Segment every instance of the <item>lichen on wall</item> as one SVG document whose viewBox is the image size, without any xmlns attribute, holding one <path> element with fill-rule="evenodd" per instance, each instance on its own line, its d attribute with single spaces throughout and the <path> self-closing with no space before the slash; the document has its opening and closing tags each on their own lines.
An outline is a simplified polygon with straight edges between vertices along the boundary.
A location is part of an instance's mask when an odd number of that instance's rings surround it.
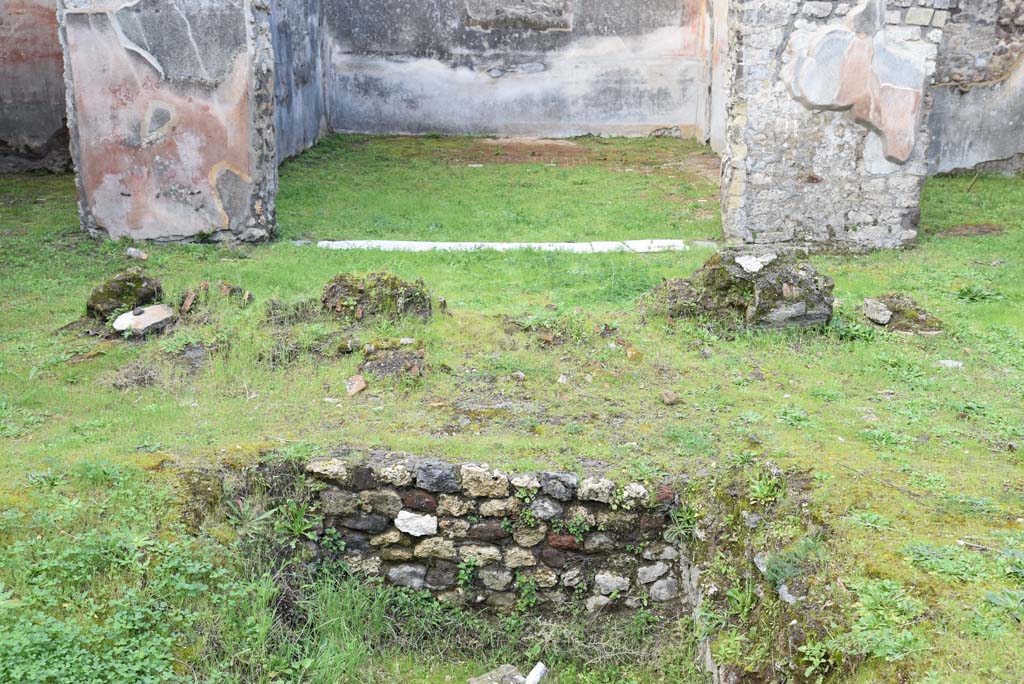
<svg viewBox="0 0 1024 684">
<path fill-rule="evenodd" d="M 63 0 L 61 33 L 65 51 L 73 154 L 75 158 L 83 225 L 94 234 L 156 240 L 261 240 L 273 232 L 273 197 L 276 184 L 276 157 L 273 140 L 272 62 L 265 8 L 258 2 L 230 0 L 213 5 L 196 0 Z"/>
<path fill-rule="evenodd" d="M 63 61 L 57 34 L 56 0 L 0 0 L 0 173 L 6 173 L 40 169 L 64 171 L 70 164 L 65 116 Z"/>
</svg>

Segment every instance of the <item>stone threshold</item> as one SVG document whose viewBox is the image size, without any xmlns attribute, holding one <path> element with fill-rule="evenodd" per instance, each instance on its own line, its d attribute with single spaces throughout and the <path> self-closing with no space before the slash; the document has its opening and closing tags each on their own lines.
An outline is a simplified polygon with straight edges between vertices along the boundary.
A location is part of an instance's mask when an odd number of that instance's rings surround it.
<svg viewBox="0 0 1024 684">
<path fill-rule="evenodd" d="M 681 240 L 667 239 L 648 239 L 644 240 L 579 242 L 447 242 L 374 240 L 320 241 L 316 244 L 321 249 L 340 250 L 373 250 L 407 252 L 429 252 L 434 251 L 453 252 L 496 251 L 500 252 L 529 250 L 545 252 L 563 252 L 580 254 L 617 253 L 629 252 L 638 254 L 690 250 L 689 244 Z"/>
</svg>

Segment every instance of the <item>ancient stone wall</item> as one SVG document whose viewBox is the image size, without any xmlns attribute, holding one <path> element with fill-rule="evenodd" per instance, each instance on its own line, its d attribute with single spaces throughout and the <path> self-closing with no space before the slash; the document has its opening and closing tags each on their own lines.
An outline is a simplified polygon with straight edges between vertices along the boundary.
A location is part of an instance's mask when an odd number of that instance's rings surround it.
<svg viewBox="0 0 1024 684">
<path fill-rule="evenodd" d="M 273 232 L 276 183 L 276 157 L 274 136 L 273 61 L 267 6 L 262 0 L 224 0 L 212 4 L 201 0 L 61 0 L 61 37 L 66 61 L 72 152 L 76 166 L 83 226 L 96 235 L 161 240 L 261 240 Z"/>
<path fill-rule="evenodd" d="M 915 239 L 920 191 L 926 172 L 927 128 L 923 120 L 929 106 L 927 86 L 950 11 L 937 8 L 949 0 L 889 0 L 866 0 L 859 5 L 841 1 L 768 0 L 733 3 L 730 15 L 730 51 L 733 79 L 728 107 L 728 141 L 724 155 L 723 208 L 726 237 L 745 243 L 783 243 L 819 248 L 859 250 L 902 246 Z"/>
<path fill-rule="evenodd" d="M 934 173 L 981 167 L 990 170 L 1020 171 L 1024 166 L 1024 25 L 1024 0 L 949 0 L 951 14 L 939 58 L 933 89 L 934 103 L 929 122 L 932 133 L 932 143 L 929 149 L 929 170 Z"/>
<path fill-rule="evenodd" d="M 675 491 L 666 485 L 654 487 L 635 482 L 620 486 L 605 477 L 549 472 L 510 475 L 481 464 L 454 465 L 400 454 L 349 454 L 311 461 L 306 472 L 325 484 L 319 495 L 325 530 L 320 543 L 344 544 L 344 558 L 351 567 L 404 587 L 427 589 L 447 599 L 489 607 L 500 612 L 526 607 L 553 608 L 577 604 L 591 610 L 637 607 L 649 601 L 659 604 L 690 601 L 696 575 L 679 549 L 665 540 L 670 512 L 679 505 Z"/>
<path fill-rule="evenodd" d="M 324 74 L 322 54 L 322 14 L 321 0 L 271 0 L 273 42 L 275 57 L 275 124 L 278 162 L 282 161 L 312 146 L 327 132 L 327 114 L 324 93 Z"/>
<path fill-rule="evenodd" d="M 42 169 L 57 171 L 67 169 L 70 163 L 65 117 L 63 62 L 58 38 L 56 0 L 0 0 L 0 173 Z"/>
<path fill-rule="evenodd" d="M 592 0 L 586 3 L 569 0 L 324 0 L 327 93 L 331 129 L 364 132 L 429 132 L 560 136 L 592 133 L 644 135 L 656 129 L 678 127 L 684 135 L 705 136 L 708 126 L 709 74 L 702 56 L 709 10 L 708 0 Z"/>
</svg>

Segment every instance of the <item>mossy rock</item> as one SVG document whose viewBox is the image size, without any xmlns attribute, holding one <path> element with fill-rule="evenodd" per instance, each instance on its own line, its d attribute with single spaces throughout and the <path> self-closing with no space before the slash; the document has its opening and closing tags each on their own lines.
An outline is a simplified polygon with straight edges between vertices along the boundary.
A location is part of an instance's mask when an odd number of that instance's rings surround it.
<svg viewBox="0 0 1024 684">
<path fill-rule="evenodd" d="M 775 329 L 784 327 L 822 325 L 828 323 L 833 313 L 833 280 L 817 272 L 808 262 L 792 256 L 768 252 L 752 253 L 737 251 L 725 251 L 714 254 L 691 278 L 666 281 L 653 294 L 657 310 L 670 317 L 708 319 L 732 328 L 746 327 Z"/>
<path fill-rule="evenodd" d="M 140 268 L 136 267 L 118 274 L 95 288 L 87 301 L 87 316 L 105 323 L 115 314 L 156 302 L 162 298 L 163 292 L 160 281 L 145 276 Z"/>
<path fill-rule="evenodd" d="M 906 333 L 933 334 L 941 332 L 943 328 L 943 322 L 925 310 L 913 298 L 901 293 L 888 293 L 874 300 L 881 304 L 891 315 L 884 327 L 893 331 Z"/>
<path fill-rule="evenodd" d="M 415 316 L 425 319 L 432 315 L 432 304 L 431 297 L 422 280 L 411 282 L 405 281 L 389 272 L 381 272 L 362 277 L 351 274 L 339 274 L 325 286 L 322 298 L 322 307 L 337 317 L 358 321 L 377 315 L 393 319 L 406 316 Z"/>
</svg>

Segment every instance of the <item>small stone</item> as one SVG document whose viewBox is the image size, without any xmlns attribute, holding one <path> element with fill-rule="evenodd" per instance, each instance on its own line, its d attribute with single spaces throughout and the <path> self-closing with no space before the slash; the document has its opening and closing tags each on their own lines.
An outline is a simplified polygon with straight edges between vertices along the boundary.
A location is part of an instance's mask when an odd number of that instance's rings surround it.
<svg viewBox="0 0 1024 684">
<path fill-rule="evenodd" d="M 575 496 L 578 485 L 578 478 L 575 474 L 565 473 L 544 472 L 540 474 L 541 488 L 546 495 L 560 501 L 569 501 Z"/>
<path fill-rule="evenodd" d="M 541 561 L 547 566 L 560 569 L 567 563 L 567 555 L 561 550 L 551 547 L 545 547 L 540 554 Z"/>
<path fill-rule="evenodd" d="M 402 510 L 397 516 L 395 520 L 395 526 L 400 530 L 415 537 L 431 536 L 436 534 L 438 529 L 438 521 L 436 516 L 417 514 L 407 510 Z"/>
<path fill-rule="evenodd" d="M 146 252 L 133 247 L 127 248 L 125 253 L 127 257 L 138 260 L 148 260 L 149 256 Z"/>
<path fill-rule="evenodd" d="M 582 570 L 578 568 L 574 568 L 564 572 L 561 579 L 562 585 L 568 588 L 575 588 L 586 583 L 586 577 Z"/>
<path fill-rule="evenodd" d="M 423 490 L 416 489 L 408 492 L 402 497 L 402 502 L 406 508 L 416 511 L 431 513 L 435 512 L 438 508 L 437 499 L 429 493 Z"/>
<path fill-rule="evenodd" d="M 524 474 L 518 474 L 511 477 L 510 479 L 512 486 L 518 489 L 532 490 L 536 490 L 540 488 L 540 482 L 536 474 L 532 473 L 528 473 Z"/>
<path fill-rule="evenodd" d="M 417 487 L 432 492 L 453 493 L 459 491 L 460 487 L 455 474 L 455 467 L 438 461 L 423 461 L 416 467 L 416 479 Z"/>
<path fill-rule="evenodd" d="M 778 597 L 784 602 L 790 605 L 795 605 L 800 599 L 792 594 L 789 590 L 787 584 L 783 584 L 778 587 Z"/>
<path fill-rule="evenodd" d="M 628 578 L 606 571 L 601 571 L 595 576 L 594 583 L 595 591 L 604 595 L 609 595 L 616 592 L 627 592 L 632 584 Z"/>
<path fill-rule="evenodd" d="M 606 607 L 612 602 L 607 596 L 591 596 L 585 602 L 586 611 L 590 613 L 596 612 Z"/>
<path fill-rule="evenodd" d="M 645 506 L 649 500 L 649 493 L 645 486 L 636 482 L 627 484 L 623 490 L 623 504 L 626 509 L 633 509 Z"/>
<path fill-rule="evenodd" d="M 616 486 L 614 482 L 605 478 L 588 477 L 584 479 L 580 483 L 577 496 L 580 500 L 589 501 L 594 501 L 607 504 L 612 502 L 615 492 Z"/>
<path fill-rule="evenodd" d="M 682 399 L 674 392 L 670 390 L 666 390 L 661 393 L 660 397 L 663 404 L 667 406 L 675 406 L 681 403 Z"/>
<path fill-rule="evenodd" d="M 476 507 L 476 503 L 472 500 L 456 496 L 445 494 L 441 494 L 438 500 L 437 514 L 445 516 L 458 517 L 465 516 L 475 511 Z"/>
<path fill-rule="evenodd" d="M 941 360 L 938 362 L 938 366 L 947 369 L 958 370 L 964 368 L 964 363 L 959 361 L 953 360 Z"/>
<path fill-rule="evenodd" d="M 584 545 L 584 550 L 589 553 L 609 552 L 615 549 L 615 545 L 612 539 L 606 534 L 602 532 L 597 532 L 586 535 Z"/>
<path fill-rule="evenodd" d="M 408 561 L 413 559 L 413 549 L 409 547 L 399 546 L 390 546 L 379 549 L 379 555 L 382 560 L 393 562 L 401 562 Z"/>
<path fill-rule="evenodd" d="M 506 538 L 510 535 L 508 530 L 503 526 L 502 521 L 495 519 L 491 519 L 486 521 L 474 524 L 470 528 L 468 532 L 469 537 L 476 540 L 493 541 Z"/>
<path fill-rule="evenodd" d="M 392 530 L 379 534 L 371 538 L 369 542 L 371 546 L 377 547 L 380 546 L 386 546 L 399 543 L 401 540 L 401 532 L 396 529 L 392 529 Z"/>
<path fill-rule="evenodd" d="M 665 506 L 673 505 L 676 501 L 677 496 L 675 491 L 670 485 L 661 485 L 656 489 L 655 500 L 657 504 Z"/>
<path fill-rule="evenodd" d="M 519 500 L 514 497 L 508 497 L 503 499 L 491 499 L 483 502 L 480 506 L 480 514 L 485 517 L 510 517 L 519 511 Z"/>
<path fill-rule="evenodd" d="M 311 461 L 305 467 L 306 473 L 318 479 L 330 482 L 339 486 L 346 486 L 349 482 L 350 473 L 348 464 L 344 460 L 336 458 L 328 458 Z"/>
<path fill-rule="evenodd" d="M 641 584 L 649 584 L 654 582 L 666 574 L 670 569 L 669 565 L 663 562 L 659 562 L 652 565 L 639 567 L 637 574 L 637 581 Z"/>
<path fill-rule="evenodd" d="M 669 545 L 660 543 L 656 543 L 646 548 L 641 556 L 647 561 L 658 560 L 664 560 L 669 561 L 679 559 L 679 552 L 673 547 Z"/>
<path fill-rule="evenodd" d="M 864 300 L 862 309 L 863 313 L 868 319 L 877 324 L 883 326 L 888 325 L 892 318 L 893 312 L 880 300 L 868 298 Z"/>
<path fill-rule="evenodd" d="M 416 565 L 401 565 L 390 569 L 387 573 L 387 579 L 393 584 L 417 590 L 423 589 L 425 585 L 426 569 L 424 566 Z"/>
<path fill-rule="evenodd" d="M 368 386 L 364 378 L 360 373 L 346 380 L 346 389 L 348 396 L 352 397 L 364 391 Z"/>
<path fill-rule="evenodd" d="M 525 548 L 533 547 L 541 543 L 544 539 L 547 533 L 548 527 L 544 523 L 539 526 L 533 527 L 520 527 L 514 530 L 513 534 L 513 538 L 516 544 Z"/>
<path fill-rule="evenodd" d="M 505 591 L 511 585 L 513 578 L 512 574 L 508 571 L 499 567 L 493 566 L 481 569 L 478 573 L 480 579 L 485 588 L 494 591 Z"/>
<path fill-rule="evenodd" d="M 540 497 L 531 504 L 530 510 L 535 517 L 541 520 L 548 521 L 562 515 L 563 511 L 563 507 L 553 499 L 545 497 Z"/>
<path fill-rule="evenodd" d="M 374 490 L 381 486 L 371 468 L 361 465 L 353 468 L 351 472 L 351 487 L 356 490 Z"/>
<path fill-rule="evenodd" d="M 414 551 L 414 556 L 418 558 L 431 558 L 443 560 L 457 560 L 459 557 L 454 544 L 451 540 L 444 539 L 440 537 L 433 537 L 424 540 L 415 546 Z"/>
<path fill-rule="evenodd" d="M 486 600 L 487 605 L 498 612 L 507 614 L 513 612 L 517 601 L 516 594 L 509 592 L 503 593 L 494 593 L 488 596 Z"/>
<path fill-rule="evenodd" d="M 467 537 L 471 524 L 466 520 L 458 518 L 447 518 L 439 520 L 439 527 L 441 534 L 447 538 L 456 539 L 462 539 Z"/>
<path fill-rule="evenodd" d="M 358 500 L 357 495 L 351 492 L 332 488 L 320 491 L 321 510 L 324 515 L 333 516 L 338 516 L 349 515 L 355 512 L 358 506 Z"/>
<path fill-rule="evenodd" d="M 375 477 L 381 482 L 390 485 L 398 487 L 405 487 L 410 485 L 413 481 L 413 474 L 406 465 L 399 463 L 389 463 L 387 464 L 379 464 L 371 466 Z"/>
<path fill-rule="evenodd" d="M 679 592 L 679 586 L 677 580 L 670 578 L 657 581 L 651 586 L 650 595 L 652 600 L 658 602 L 664 602 L 669 601 L 677 597 Z"/>
<path fill-rule="evenodd" d="M 509 484 L 508 477 L 503 473 L 496 470 L 492 471 L 486 464 L 467 464 L 462 466 L 461 471 L 463 491 L 468 495 L 476 497 L 486 497 L 499 498 L 509 496 Z"/>
<path fill-rule="evenodd" d="M 95 288 L 90 295 L 86 307 L 88 316 L 105 323 L 117 310 L 133 309 L 162 299 L 163 293 L 161 283 L 145 276 L 138 266 L 117 275 Z"/>
<path fill-rule="evenodd" d="M 563 550 L 580 550 L 582 546 L 575 536 L 570 534 L 548 534 L 548 545 L 553 548 Z"/>
<path fill-rule="evenodd" d="M 558 573 L 549 568 L 541 566 L 537 566 L 532 575 L 538 587 L 543 588 L 551 588 L 557 586 L 558 582 Z"/>
<path fill-rule="evenodd" d="M 135 336 L 143 336 L 161 331 L 175 320 L 176 315 L 172 307 L 164 303 L 137 309 L 119 316 L 113 323 L 113 329 L 120 333 L 128 333 Z"/>
<path fill-rule="evenodd" d="M 402 499 L 396 491 L 392 489 L 382 489 L 378 490 L 369 490 L 360 492 L 359 496 L 360 506 L 365 510 L 392 518 L 397 516 L 403 505 Z"/>
<path fill-rule="evenodd" d="M 512 569 L 523 567 L 531 567 L 536 566 L 537 560 L 531 551 L 517 547 L 510 547 L 505 554 L 505 564 L 507 568 Z"/>
<path fill-rule="evenodd" d="M 458 555 L 463 561 L 476 560 L 478 564 L 482 566 L 494 563 L 499 563 L 502 559 L 502 552 L 500 548 L 496 546 L 483 544 L 463 544 L 458 549 Z"/>
<path fill-rule="evenodd" d="M 439 561 L 432 566 L 427 572 L 425 580 L 427 587 L 433 590 L 442 590 L 454 587 L 458 579 L 459 570 L 457 565 L 451 562 Z"/>
<path fill-rule="evenodd" d="M 525 684 L 525 678 L 518 669 L 511 665 L 502 665 L 502 666 L 488 673 L 472 679 L 468 680 L 467 684 Z M 491 76 L 495 78 L 500 77 L 504 72 L 497 69 L 492 69 L 488 73 L 492 71 L 499 71 L 498 76 Z"/>
<path fill-rule="evenodd" d="M 759 525 L 763 517 L 756 513 L 751 513 L 745 510 L 741 512 L 741 516 L 744 520 L 744 524 L 750 529 L 756 529 Z"/>
<path fill-rule="evenodd" d="M 341 525 L 350 529 L 376 534 L 386 531 L 391 523 L 391 519 L 382 515 L 373 514 L 367 515 L 352 515 L 340 521 Z"/>
</svg>

